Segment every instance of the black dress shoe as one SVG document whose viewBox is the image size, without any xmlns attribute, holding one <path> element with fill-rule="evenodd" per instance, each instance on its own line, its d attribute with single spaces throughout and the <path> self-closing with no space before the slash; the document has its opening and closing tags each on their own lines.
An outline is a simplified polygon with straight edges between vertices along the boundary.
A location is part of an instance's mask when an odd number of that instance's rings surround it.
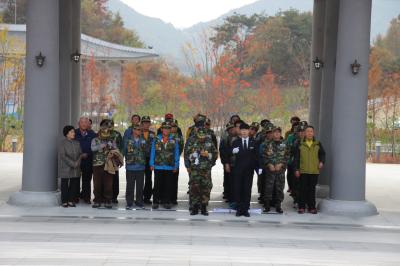
<svg viewBox="0 0 400 266">
<path fill-rule="evenodd" d="M 242 212 L 241 211 L 237 211 L 236 213 L 236 217 L 240 217 L 242 214 Z"/>
<path fill-rule="evenodd" d="M 198 210 L 197 208 L 192 208 L 191 213 L 190 211 L 190 215 L 197 215 L 199 211 Z"/>
<path fill-rule="evenodd" d="M 241 214 L 246 217 L 250 217 L 250 215 L 248 211 L 246 211 Z"/>
<path fill-rule="evenodd" d="M 208 216 L 209 214 L 207 210 L 207 206 L 205 205 L 203 205 L 201 209 L 201 214 L 205 216 Z"/>
<path fill-rule="evenodd" d="M 144 202 L 144 204 L 152 204 L 152 201 L 149 199 L 145 199 Z"/>
</svg>

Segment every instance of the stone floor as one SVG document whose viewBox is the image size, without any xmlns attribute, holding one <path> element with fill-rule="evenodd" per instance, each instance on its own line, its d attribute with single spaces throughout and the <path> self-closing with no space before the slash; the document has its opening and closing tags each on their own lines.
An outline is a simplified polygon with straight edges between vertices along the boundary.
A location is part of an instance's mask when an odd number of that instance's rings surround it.
<svg viewBox="0 0 400 266">
<path fill-rule="evenodd" d="M 152 210 L 148 205 L 146 210 L 125 211 L 124 192 L 124 172 L 121 170 L 121 184 L 120 203 L 111 210 L 101 209 L 93 209 L 87 205 L 79 204 L 77 208 L 29 208 L 10 206 L 6 202 L 10 194 L 20 188 L 22 155 L 18 154 L 0 154 L 0 265 L 400 265 L 400 200 L 397 196 L 400 192 L 400 165 L 367 165 L 367 199 L 376 205 L 380 214 L 372 217 L 360 218 L 328 216 L 322 213 L 298 215 L 293 208 L 290 197 L 286 196 L 284 204 L 285 211 L 283 215 L 272 214 L 268 215 L 260 214 L 260 207 L 256 202 L 256 190 L 253 186 L 252 213 L 251 218 L 237 217 L 228 211 L 226 204 L 221 199 L 221 170 L 218 165 L 213 171 L 214 185 L 210 207 L 211 212 L 209 217 L 188 215 L 186 190 L 187 174 L 183 170 L 180 176 L 179 205 L 172 210 Z"/>
</svg>

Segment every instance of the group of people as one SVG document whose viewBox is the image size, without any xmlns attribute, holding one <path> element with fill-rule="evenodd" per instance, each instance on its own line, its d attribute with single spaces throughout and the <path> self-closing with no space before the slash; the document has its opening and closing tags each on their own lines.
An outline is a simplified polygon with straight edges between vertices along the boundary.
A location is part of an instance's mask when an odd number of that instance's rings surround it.
<svg viewBox="0 0 400 266">
<path fill-rule="evenodd" d="M 267 119 L 247 125 L 237 114 L 231 117 L 219 141 L 211 127 L 211 120 L 204 115 L 198 113 L 194 118 L 194 124 L 188 128 L 185 137 L 172 114 L 166 114 L 164 121 L 156 132 L 151 130 L 151 120 L 149 116 L 141 116 L 134 114 L 131 118 L 131 125 L 122 135 L 116 130 L 111 119 L 101 120 L 99 132 L 95 133 L 91 128 L 91 120 L 83 116 L 79 121 L 79 127 L 65 126 L 63 132 L 65 137 L 61 142 L 59 148 L 59 176 L 61 180 L 62 207 L 73 207 L 81 200 L 95 208 L 103 207 L 112 208 L 112 203 L 118 203 L 119 185 L 119 170 L 124 164 L 126 169 L 126 209 L 144 208 L 145 204 L 152 204 L 152 209 L 158 209 L 160 205 L 167 210 L 177 204 L 180 158 L 182 154 L 189 177 L 188 189 L 190 215 L 196 215 L 200 213 L 207 216 L 211 190 L 213 186 L 211 172 L 219 156 L 224 169 L 224 189 L 223 196 L 231 208 L 236 210 L 236 216 L 249 217 L 251 194 L 254 173 L 258 176 L 257 183 L 260 203 L 264 205 L 264 213 L 270 212 L 272 207 L 279 213 L 283 212 L 281 204 L 284 198 L 285 176 L 286 171 L 290 194 L 297 205 L 299 213 L 304 213 L 307 207 L 310 213 L 317 213 L 315 202 L 315 190 L 319 173 L 325 162 L 325 152 L 320 142 L 314 138 L 314 127 L 296 117 L 291 118 L 291 129 L 283 137 L 281 128 L 275 126 Z M 94 199 L 91 203 L 91 187 L 92 175 Z"/>
</svg>

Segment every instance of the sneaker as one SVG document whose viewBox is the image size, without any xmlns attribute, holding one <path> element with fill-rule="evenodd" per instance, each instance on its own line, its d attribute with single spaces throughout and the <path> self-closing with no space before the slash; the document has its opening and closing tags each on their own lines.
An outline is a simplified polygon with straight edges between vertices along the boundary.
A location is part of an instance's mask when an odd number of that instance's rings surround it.
<svg viewBox="0 0 400 266">
<path fill-rule="evenodd" d="M 144 209 L 144 204 L 142 203 L 135 203 L 137 209 Z"/>
<path fill-rule="evenodd" d="M 127 205 L 125 209 L 128 210 L 132 210 L 132 205 Z"/>
<path fill-rule="evenodd" d="M 270 208 L 268 207 L 269 208 L 264 208 L 263 211 L 263 213 L 267 213 L 270 212 Z"/>
<path fill-rule="evenodd" d="M 159 208 L 159 204 L 153 204 L 152 207 L 152 209 L 158 209 Z"/>
<path fill-rule="evenodd" d="M 300 208 L 298 211 L 299 214 L 304 214 L 305 210 L 304 208 Z"/>
<path fill-rule="evenodd" d="M 317 214 L 317 209 L 315 208 L 311 208 L 307 210 L 309 211 L 308 212 L 312 214 Z"/>
<path fill-rule="evenodd" d="M 68 202 L 68 207 L 76 207 L 75 203 L 71 202 Z"/>
<path fill-rule="evenodd" d="M 200 212 L 199 211 L 197 207 L 194 208 L 193 206 L 190 212 L 190 215 L 194 216 L 192 215 L 196 215 Z"/>
<path fill-rule="evenodd" d="M 61 206 L 65 208 L 68 208 L 68 203 L 63 203 Z"/>
<path fill-rule="evenodd" d="M 92 208 L 100 208 L 101 206 L 101 204 L 99 203 L 94 202 L 92 206 Z"/>
</svg>

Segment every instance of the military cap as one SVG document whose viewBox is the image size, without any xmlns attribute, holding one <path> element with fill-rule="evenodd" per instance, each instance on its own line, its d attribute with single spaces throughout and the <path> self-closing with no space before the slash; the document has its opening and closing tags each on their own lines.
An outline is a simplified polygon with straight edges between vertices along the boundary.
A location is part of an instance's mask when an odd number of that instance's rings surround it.
<svg viewBox="0 0 400 266">
<path fill-rule="evenodd" d="M 165 114 L 165 120 L 170 120 L 174 119 L 174 118 L 173 114 L 169 113 Z"/>
<path fill-rule="evenodd" d="M 100 128 L 104 129 L 107 128 L 111 128 L 113 127 L 113 123 L 112 120 L 108 119 L 103 119 L 100 123 Z"/>
<path fill-rule="evenodd" d="M 211 121 L 210 118 L 206 118 L 205 123 L 207 125 L 211 125 Z"/>
<path fill-rule="evenodd" d="M 272 131 L 274 132 L 277 131 L 283 132 L 282 131 L 281 127 L 274 126 Z"/>
<path fill-rule="evenodd" d="M 161 128 L 163 128 L 170 129 L 171 127 L 171 123 L 167 122 L 163 122 L 161 126 Z"/>
<path fill-rule="evenodd" d="M 260 126 L 261 125 L 257 122 L 252 122 L 250 126 L 250 128 L 253 128 L 257 130 L 255 131 L 258 131 Z"/>
<path fill-rule="evenodd" d="M 302 126 L 308 126 L 308 122 L 306 121 L 301 121 L 298 123 Z"/>
<path fill-rule="evenodd" d="M 141 130 L 141 128 L 139 124 L 134 124 L 133 126 L 132 124 L 132 129 L 135 130 Z"/>
<path fill-rule="evenodd" d="M 234 124 L 229 122 L 229 123 L 226 124 L 226 129 L 227 131 L 232 128 L 234 128 Z"/>
<path fill-rule="evenodd" d="M 150 116 L 143 116 L 141 119 L 142 124 L 144 122 L 151 122 Z"/>
<path fill-rule="evenodd" d="M 272 132 L 274 128 L 274 125 L 272 123 L 268 123 L 264 128 L 264 129 L 268 134 L 268 132 Z"/>
<path fill-rule="evenodd" d="M 266 119 L 263 119 L 263 121 L 262 119 L 260 123 L 261 127 L 265 128 L 268 123 L 270 123 L 270 120 Z"/>
</svg>

